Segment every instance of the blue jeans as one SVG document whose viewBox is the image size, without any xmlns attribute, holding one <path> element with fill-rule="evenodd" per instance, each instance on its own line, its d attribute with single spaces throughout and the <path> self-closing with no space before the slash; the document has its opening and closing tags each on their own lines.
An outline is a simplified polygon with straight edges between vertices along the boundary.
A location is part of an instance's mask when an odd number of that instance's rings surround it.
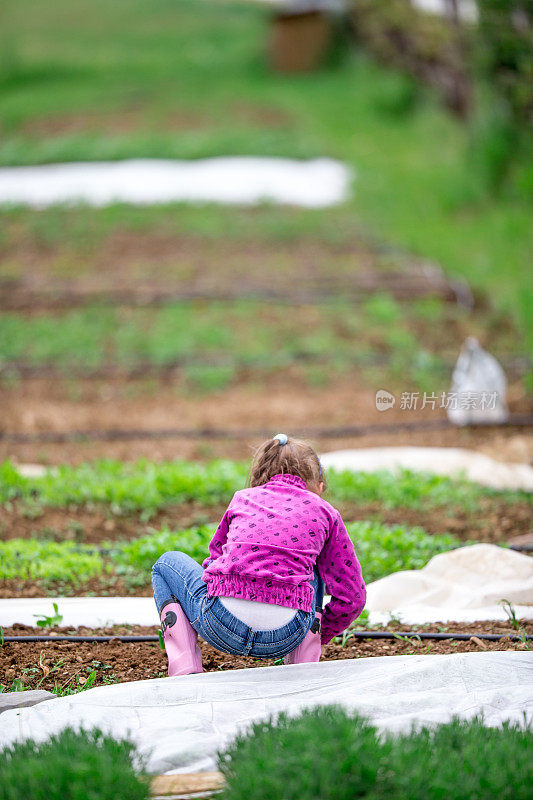
<svg viewBox="0 0 533 800">
<path fill-rule="evenodd" d="M 297 611 L 293 619 L 284 626 L 269 630 L 254 630 L 236 617 L 222 604 L 218 597 L 207 597 L 207 584 L 202 580 L 203 568 L 189 556 L 176 550 L 162 555 L 152 569 L 152 584 L 154 597 L 158 611 L 171 599 L 178 602 L 193 627 L 202 638 L 219 651 L 235 655 L 245 655 L 257 658 L 279 658 L 293 651 L 301 642 L 311 627 L 315 618 L 315 612 Z M 316 569 L 312 583 L 314 594 L 314 608 L 322 609 L 324 585 Z"/>
</svg>

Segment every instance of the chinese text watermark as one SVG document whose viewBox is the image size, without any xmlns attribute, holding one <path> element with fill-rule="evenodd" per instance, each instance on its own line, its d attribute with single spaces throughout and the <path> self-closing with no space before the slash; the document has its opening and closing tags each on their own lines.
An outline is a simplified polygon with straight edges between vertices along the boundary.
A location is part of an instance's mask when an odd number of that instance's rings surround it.
<svg viewBox="0 0 533 800">
<path fill-rule="evenodd" d="M 496 410 L 498 406 L 499 392 L 476 391 L 454 392 L 415 392 L 402 392 L 399 398 L 398 406 L 400 410 L 405 411 L 423 410 L 427 408 L 434 410 L 440 409 L 451 410 Z M 387 411 L 396 405 L 397 399 L 395 395 L 384 389 L 376 391 L 375 402 L 377 411 Z"/>
</svg>

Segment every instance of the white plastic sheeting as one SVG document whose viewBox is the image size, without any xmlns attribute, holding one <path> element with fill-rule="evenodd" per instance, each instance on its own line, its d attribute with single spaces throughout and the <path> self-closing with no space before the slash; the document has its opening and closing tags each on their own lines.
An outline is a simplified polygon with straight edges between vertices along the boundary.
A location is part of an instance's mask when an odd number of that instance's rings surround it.
<svg viewBox="0 0 533 800">
<path fill-rule="evenodd" d="M 402 469 L 454 477 L 463 476 L 474 482 L 496 489 L 520 489 L 533 492 L 533 468 L 526 464 L 501 462 L 475 451 L 459 448 L 425 447 L 381 447 L 334 451 L 321 455 L 322 467 L 357 472 L 398 471 Z"/>
<path fill-rule="evenodd" d="M 253 721 L 264 719 L 283 711 L 296 715 L 303 708 L 335 703 L 359 712 L 374 721 L 380 730 L 400 731 L 409 729 L 413 723 L 430 725 L 447 721 L 454 715 L 467 719 L 482 712 L 487 725 L 496 726 L 507 720 L 522 722 L 524 713 L 533 721 L 533 653 L 510 651 L 445 655 L 382 657 L 211 673 L 112 685 L 57 699 L 26 709 L 7 711 L 0 717 L 0 746 L 31 737 L 40 741 L 70 725 L 77 725 L 87 728 L 97 726 L 116 737 L 131 736 L 141 753 L 149 755 L 148 770 L 153 773 L 202 771 L 216 769 L 215 753 Z"/>
<path fill-rule="evenodd" d="M 488 544 L 475 544 L 444 553 L 434 557 L 423 569 L 397 572 L 367 585 L 367 607 L 371 623 L 385 622 L 392 615 L 409 624 L 440 621 L 469 621 L 500 619 L 506 619 L 505 611 L 499 603 L 505 599 L 513 603 L 517 617 L 533 618 L 533 558 L 511 550 Z M 149 597 L 78 597 L 74 598 L 29 598 L 0 600 L 0 625 L 6 627 L 16 623 L 35 625 L 35 615 L 51 615 L 53 611 L 52 603 L 56 602 L 63 617 L 63 625 L 101 627 L 114 624 L 158 625 L 159 621 L 153 599 Z"/>
<path fill-rule="evenodd" d="M 111 597 L 84 597 L 68 598 L 0 599 L 0 626 L 9 627 L 16 623 L 35 626 L 35 614 L 49 616 L 53 614 L 52 602 L 56 602 L 64 618 L 61 625 L 68 627 L 86 626 L 92 628 L 107 627 L 111 625 L 131 625 L 154 626 L 154 634 L 159 621 L 152 598 Z M 471 622 L 487 620 L 507 620 L 507 615 L 501 605 L 489 605 L 465 609 L 448 604 L 442 607 L 417 604 L 405 605 L 385 611 L 371 611 L 369 617 L 370 624 L 386 623 L 391 617 L 398 618 L 405 624 L 414 624 L 455 621 L 460 622 Z M 513 604 L 517 618 L 533 618 L 533 605 Z M 325 603 L 330 599 L 326 596 Z"/>
<path fill-rule="evenodd" d="M 448 420 L 457 425 L 478 424 L 498 424 L 509 420 L 509 411 L 506 400 L 507 392 L 507 381 L 504 371 L 496 358 L 482 348 L 475 337 L 468 337 L 462 347 L 453 372 L 450 394 L 462 398 L 471 398 L 471 402 L 450 404 L 447 409 Z M 480 402 L 481 398 L 486 398 L 486 403 Z"/>
<path fill-rule="evenodd" d="M 367 588 L 367 608 L 373 612 L 372 622 L 384 621 L 392 613 L 404 621 L 412 623 L 433 621 L 494 619 L 496 611 L 501 619 L 505 611 L 497 604 L 502 600 L 507 600 L 513 604 L 517 616 L 533 617 L 533 558 L 495 545 L 481 543 L 450 551 L 436 556 L 422 569 L 396 572 L 370 584 Z"/>
<path fill-rule="evenodd" d="M 0 600 L 0 626 L 7 627 L 17 623 L 36 626 L 35 616 L 54 616 L 53 602 L 57 603 L 59 612 L 64 617 L 60 625 L 68 627 L 84 626 L 95 627 L 105 627 L 112 625 L 132 624 L 144 626 L 159 626 L 159 619 L 153 597 L 49 597 L 45 598 L 13 598 Z"/>
<path fill-rule="evenodd" d="M 264 157 L 222 157 L 190 161 L 149 159 L 138 159 L 113 162 L 70 163 L 21 167 L 0 168 L 0 203 L 17 203 L 39 208 L 61 203 L 85 203 L 96 207 L 118 202 L 147 205 L 170 202 L 241 204 L 247 205 L 268 202 L 318 208 L 334 205 L 347 199 L 352 174 L 349 168 L 339 162 L 324 158 L 305 161 Z"/>
</svg>

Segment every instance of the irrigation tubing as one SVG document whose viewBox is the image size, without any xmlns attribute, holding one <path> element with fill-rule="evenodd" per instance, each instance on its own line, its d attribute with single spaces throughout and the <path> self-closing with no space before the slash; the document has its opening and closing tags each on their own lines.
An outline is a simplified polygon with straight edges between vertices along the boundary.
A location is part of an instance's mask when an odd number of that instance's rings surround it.
<svg viewBox="0 0 533 800">
<path fill-rule="evenodd" d="M 0 431 L 0 441 L 15 444 L 59 444 L 76 442 L 153 440 L 171 438 L 221 440 L 232 440 L 258 438 L 268 438 L 271 434 L 271 428 L 239 429 L 196 428 L 191 429 L 173 428 L 149 429 L 126 429 L 110 428 L 67 431 L 52 431 L 33 433 L 24 433 Z M 457 426 L 446 419 L 440 419 L 382 424 L 375 424 L 329 428 L 309 427 L 293 430 L 294 436 L 335 439 L 401 432 L 427 431 L 449 429 L 457 429 Z M 499 429 L 511 427 L 533 427 L 533 414 L 527 415 L 511 415 L 507 422 L 497 424 L 489 423 L 479 423 L 463 426 L 461 430 L 478 428 L 491 429 Z"/>
<path fill-rule="evenodd" d="M 454 640 L 469 641 L 474 637 L 483 641 L 500 641 L 504 639 L 515 641 L 533 640 L 533 635 L 503 634 L 467 633 L 432 633 L 412 631 L 400 631 L 396 632 L 380 631 L 353 631 L 348 638 L 363 639 L 388 639 L 411 638 L 426 640 Z M 26 636 L 4 636 L 3 641 L 7 643 L 56 642 L 89 643 L 121 642 L 126 643 L 158 642 L 160 638 L 156 635 L 95 635 L 91 636 L 61 635 L 30 635 Z"/>
<path fill-rule="evenodd" d="M 254 369 L 269 370 L 305 365 L 327 365 L 334 361 L 352 367 L 386 367 L 390 365 L 391 357 L 384 354 L 374 354 L 370 356 L 349 357 L 327 354 L 297 353 L 290 359 L 281 358 L 264 360 L 230 359 L 226 357 L 192 358 L 184 357 L 161 363 L 150 361 L 140 361 L 128 364 L 106 363 L 93 368 L 73 365 L 62 366 L 49 362 L 41 364 L 31 364 L 18 360 L 7 361 L 0 365 L 0 376 L 14 376 L 30 379 L 47 379 L 53 377 L 61 378 L 65 377 L 88 381 L 94 381 L 108 379 L 135 379 L 151 377 L 161 378 L 191 367 L 215 367 L 230 368 L 238 371 Z M 516 356 L 500 361 L 507 374 L 518 377 L 523 376 L 531 366 L 531 358 Z M 439 365 L 438 369 L 443 374 L 448 374 L 455 364 L 455 358 L 448 358 Z"/>
<path fill-rule="evenodd" d="M 474 308 L 476 299 L 466 282 L 448 280 L 439 268 L 426 264 L 420 264 L 417 270 L 366 273 L 348 282 L 332 282 L 331 278 L 317 279 L 309 283 L 304 290 L 295 290 L 290 286 L 269 287 L 262 284 L 245 284 L 235 288 L 209 291 L 200 289 L 183 289 L 179 290 L 157 289 L 151 290 L 142 288 L 125 290 L 111 288 L 87 292 L 57 288 L 45 291 L 37 287 L 12 284 L 0 302 L 0 309 L 8 311 L 22 311 L 34 308 L 56 310 L 91 305 L 111 307 L 162 307 L 173 303 L 254 301 L 290 305 L 319 305 L 342 299 L 356 304 L 378 292 L 388 292 L 401 301 L 408 301 L 416 297 L 438 297 L 470 310 Z M 0 281 L 0 289 L 10 284 Z"/>
</svg>

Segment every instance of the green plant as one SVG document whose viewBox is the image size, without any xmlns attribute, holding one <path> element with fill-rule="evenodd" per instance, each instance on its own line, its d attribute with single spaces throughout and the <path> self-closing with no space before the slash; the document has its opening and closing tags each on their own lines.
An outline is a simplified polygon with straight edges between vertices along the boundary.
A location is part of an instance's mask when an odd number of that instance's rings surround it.
<svg viewBox="0 0 533 800">
<path fill-rule="evenodd" d="M 104 505 L 114 514 L 141 513 L 147 520 L 160 509 L 190 501 L 207 506 L 229 502 L 233 494 L 245 485 L 248 467 L 246 462 L 219 459 L 203 463 L 181 460 L 162 462 L 140 461 L 128 463 L 108 459 L 73 466 L 62 465 L 37 478 L 23 477 L 9 460 L 0 464 L 0 502 L 4 504 L 15 501 L 22 503 L 38 501 L 43 507 L 61 507 L 73 505 L 91 508 Z M 474 513 L 484 501 L 533 503 L 532 495 L 518 491 L 495 491 L 460 478 L 454 479 L 404 470 L 397 472 L 356 473 L 329 469 L 328 474 L 329 498 L 334 505 L 344 501 L 366 504 L 381 503 L 387 508 L 401 507 L 418 509 L 443 507 L 462 508 Z M 88 553 L 89 549 L 72 544 L 72 553 Z"/>
<path fill-rule="evenodd" d="M 72 542 L 52 542 L 48 540 L 26 539 L 12 539 L 0 543 L 0 578 L 4 579 L 19 578 L 48 581 L 57 581 L 66 580 L 72 583 L 78 583 L 102 572 L 103 568 L 103 561 L 100 555 L 92 549 L 82 547 Z"/>
<path fill-rule="evenodd" d="M 353 0 L 354 25 L 360 44 L 382 62 L 394 66 L 417 81 L 427 83 L 436 89 L 448 107 L 457 113 L 465 115 L 469 106 L 470 87 L 458 27 L 450 23 L 444 14 L 429 14 L 424 10 L 403 0 Z M 400 104 L 400 112 L 405 113 L 411 107 Z"/>
<path fill-rule="evenodd" d="M 133 743 L 127 740 L 118 741 L 98 730 L 86 732 L 67 728 L 59 734 L 52 735 L 47 741 L 40 743 L 30 740 L 7 747 L 0 753 L 0 800 L 94 800 L 116 800 L 120 797 L 126 797 L 130 800 L 145 800 L 148 796 L 148 782 L 142 771 L 144 762 L 140 759 L 141 770 L 133 765 L 134 756 L 139 761 Z"/>
<path fill-rule="evenodd" d="M 379 736 L 371 723 L 359 715 L 334 706 L 324 706 L 302 712 L 294 718 L 282 713 L 275 719 L 253 723 L 247 731 L 240 734 L 219 757 L 218 765 L 227 783 L 221 793 L 221 800 L 270 800 L 277 797 L 286 800 L 352 800 L 359 797 L 371 800 L 443 800 L 461 800 L 479 798 L 486 800 L 525 800 L 529 798 L 533 769 L 529 753 L 533 740 L 532 730 L 506 723 L 500 728 L 486 728 L 480 719 L 469 721 L 455 720 L 432 729 L 424 728 L 401 734 Z"/>
<path fill-rule="evenodd" d="M 166 551 L 179 550 L 186 553 L 200 563 L 207 557 L 209 543 L 214 531 L 214 526 L 201 526 L 197 528 L 180 531 L 172 531 L 166 528 L 159 531 L 154 531 L 148 535 L 139 537 L 121 545 L 112 551 L 110 555 L 119 575 L 130 570 L 137 574 L 148 575 L 154 563 Z"/>
<path fill-rule="evenodd" d="M 499 605 L 501 605 L 506 615 L 509 622 L 514 629 L 514 630 L 518 630 L 520 626 L 520 623 L 516 616 L 515 610 L 512 604 L 509 600 L 503 599 L 499 601 Z"/>
<path fill-rule="evenodd" d="M 63 615 L 60 614 L 58 608 L 58 604 L 54 602 L 53 605 L 54 614 L 52 616 L 40 615 L 32 615 L 37 619 L 36 624 L 38 627 L 45 628 L 51 628 L 60 625 L 63 619 Z"/>
<path fill-rule="evenodd" d="M 97 575 L 106 576 L 111 582 L 114 576 L 119 576 L 129 588 L 134 589 L 147 584 L 152 566 L 163 553 L 174 550 L 185 552 L 200 564 L 207 556 L 209 543 L 216 527 L 212 525 L 175 531 L 165 528 L 125 542 L 108 543 L 106 560 L 99 554 L 87 549 L 78 550 L 74 543 L 16 539 L 0 544 L 0 578 L 21 577 L 54 581 L 54 589 L 60 583 L 63 591 L 85 579 Z M 449 534 L 429 535 L 423 529 L 384 525 L 374 521 L 347 523 L 347 530 L 353 542 L 367 583 L 399 570 L 421 568 L 435 555 L 462 544 L 459 540 Z M 61 616 L 54 606 L 55 616 L 45 618 L 38 623 L 42 628 L 61 623 Z"/>
<path fill-rule="evenodd" d="M 411 528 L 403 526 L 389 526 L 374 522 L 365 521 L 349 523 L 347 529 L 355 547 L 356 552 L 363 568 L 363 573 L 367 583 L 378 579 L 399 570 L 420 569 L 435 555 L 449 550 L 463 543 L 450 534 L 429 535 L 422 529 L 417 527 Z"/>
<path fill-rule="evenodd" d="M 402 635 L 397 633 L 393 633 L 394 638 L 405 643 L 412 643 L 412 640 L 416 640 L 420 644 L 422 643 L 422 639 L 418 634 L 410 636 Z"/>
</svg>

